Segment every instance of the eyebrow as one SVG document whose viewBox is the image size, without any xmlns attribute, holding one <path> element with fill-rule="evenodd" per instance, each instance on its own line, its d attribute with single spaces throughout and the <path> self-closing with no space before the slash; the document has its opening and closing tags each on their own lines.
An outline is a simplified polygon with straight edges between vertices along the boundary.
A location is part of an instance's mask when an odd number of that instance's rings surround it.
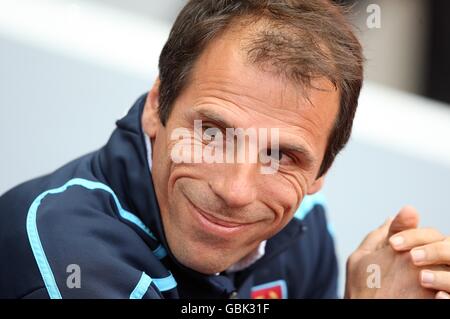
<svg viewBox="0 0 450 319">
<path fill-rule="evenodd" d="M 311 154 L 313 153 L 308 148 L 303 145 L 293 142 L 289 142 L 285 143 L 280 143 L 279 149 L 294 152 L 299 153 L 301 158 L 305 165 L 309 167 L 312 166 L 315 161 L 315 157 Z M 194 110 L 194 112 L 201 117 L 208 119 L 214 122 L 218 125 L 224 128 L 238 128 L 230 122 L 221 115 L 212 110 L 208 109 L 199 108 Z"/>
<path fill-rule="evenodd" d="M 283 149 L 301 154 L 302 161 L 304 162 L 307 167 L 312 166 L 315 161 L 315 157 L 314 157 L 309 149 L 304 146 L 300 144 L 292 143 L 286 143 L 281 147 L 282 151 Z"/>
<path fill-rule="evenodd" d="M 221 115 L 217 113 L 212 110 L 206 109 L 194 109 L 195 113 L 200 116 L 206 119 L 210 120 L 214 122 L 218 125 L 223 127 L 224 128 L 235 128 L 237 127 L 227 120 Z"/>
</svg>

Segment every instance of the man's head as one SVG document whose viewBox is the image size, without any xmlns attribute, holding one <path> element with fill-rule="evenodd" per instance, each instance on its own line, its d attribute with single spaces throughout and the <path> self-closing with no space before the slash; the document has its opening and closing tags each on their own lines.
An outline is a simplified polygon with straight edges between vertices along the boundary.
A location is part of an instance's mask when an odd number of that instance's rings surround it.
<svg viewBox="0 0 450 319">
<path fill-rule="evenodd" d="M 326 0 L 193 0 L 188 3 L 177 19 L 160 57 L 160 77 L 148 96 L 143 118 L 144 131 L 152 138 L 153 152 L 153 177 L 165 232 L 171 251 L 179 261 L 188 267 L 204 273 L 216 273 L 224 270 L 256 249 L 260 242 L 273 236 L 289 222 L 304 196 L 318 191 L 322 185 L 324 176 L 337 154 L 348 141 L 362 81 L 362 55 L 359 43 L 339 10 Z M 258 152 L 263 152 L 277 161 L 277 170 L 271 174 L 262 174 L 260 168 L 265 164 L 261 162 L 190 163 L 173 161 L 173 151 L 179 141 L 173 139 L 173 132 L 181 128 L 193 133 L 191 143 L 207 147 L 203 140 L 199 141 L 194 133 L 194 120 L 201 120 L 205 129 L 212 128 L 225 134 L 227 128 L 262 131 L 276 129 L 278 133 L 277 146 L 269 136 L 265 143 L 258 143 Z"/>
</svg>

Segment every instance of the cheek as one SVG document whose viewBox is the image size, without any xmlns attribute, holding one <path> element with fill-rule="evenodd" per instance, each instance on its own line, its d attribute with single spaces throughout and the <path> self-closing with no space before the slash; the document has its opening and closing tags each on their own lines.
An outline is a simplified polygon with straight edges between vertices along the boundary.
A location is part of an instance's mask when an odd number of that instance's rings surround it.
<svg viewBox="0 0 450 319">
<path fill-rule="evenodd" d="M 160 185 L 169 198 L 170 200 L 176 190 L 174 188 L 178 178 L 189 175 L 186 168 L 190 165 L 183 163 L 178 164 L 176 161 L 178 156 L 183 153 L 178 150 L 185 144 L 190 145 L 191 142 L 186 140 L 172 140 L 170 134 L 169 135 L 155 141 L 155 149 L 159 152 L 154 154 L 154 168 L 153 175 L 157 175 L 160 182 Z"/>
<path fill-rule="evenodd" d="M 267 180 L 262 184 L 265 185 L 264 190 L 262 193 L 262 199 L 267 206 L 271 207 L 276 214 L 276 217 L 283 226 L 287 224 L 291 219 L 305 193 L 306 185 L 305 179 L 300 176 L 277 174 L 266 178 Z"/>
<path fill-rule="evenodd" d="M 170 158 L 167 154 L 167 149 L 164 140 L 160 139 L 156 139 L 152 146 L 153 159 L 152 160 L 152 175 L 155 185 L 156 189 L 167 193 L 167 184 L 166 182 L 170 174 L 170 167 L 171 163 Z"/>
<path fill-rule="evenodd" d="M 185 202 L 181 192 L 179 188 L 175 186 L 171 191 L 169 194 L 169 212 L 170 218 L 174 224 L 179 224 L 181 223 L 179 222 L 183 220 L 182 218 L 184 214 L 186 211 L 186 207 L 184 204 Z M 179 227 L 183 226 L 183 222 L 182 224 L 177 226 Z"/>
</svg>

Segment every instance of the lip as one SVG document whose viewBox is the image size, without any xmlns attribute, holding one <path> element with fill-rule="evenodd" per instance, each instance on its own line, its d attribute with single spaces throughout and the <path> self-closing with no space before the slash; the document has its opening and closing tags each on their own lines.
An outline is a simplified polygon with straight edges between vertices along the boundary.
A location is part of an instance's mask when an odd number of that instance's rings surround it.
<svg viewBox="0 0 450 319">
<path fill-rule="evenodd" d="M 192 209 L 194 217 L 195 217 L 199 225 L 201 225 L 202 229 L 214 234 L 220 237 L 230 237 L 242 232 L 248 229 L 254 223 L 236 223 L 223 220 L 216 217 L 204 211 L 196 206 L 188 199 L 188 201 Z"/>
</svg>

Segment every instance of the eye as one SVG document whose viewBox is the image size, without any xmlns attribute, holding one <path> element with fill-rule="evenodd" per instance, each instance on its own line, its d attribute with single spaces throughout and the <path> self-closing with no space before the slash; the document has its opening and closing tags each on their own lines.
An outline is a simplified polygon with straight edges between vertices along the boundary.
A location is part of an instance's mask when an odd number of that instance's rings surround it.
<svg viewBox="0 0 450 319">
<path fill-rule="evenodd" d="M 295 161 L 293 157 L 292 157 L 287 153 L 278 149 L 269 149 L 267 152 L 268 156 L 272 157 L 272 159 L 278 161 L 280 165 L 291 165 L 295 164 Z"/>
<path fill-rule="evenodd" d="M 220 133 L 222 133 L 222 130 L 216 126 L 211 124 L 205 123 L 207 124 L 203 124 L 202 127 L 204 133 L 203 134 L 211 139 L 215 137 Z"/>
</svg>

